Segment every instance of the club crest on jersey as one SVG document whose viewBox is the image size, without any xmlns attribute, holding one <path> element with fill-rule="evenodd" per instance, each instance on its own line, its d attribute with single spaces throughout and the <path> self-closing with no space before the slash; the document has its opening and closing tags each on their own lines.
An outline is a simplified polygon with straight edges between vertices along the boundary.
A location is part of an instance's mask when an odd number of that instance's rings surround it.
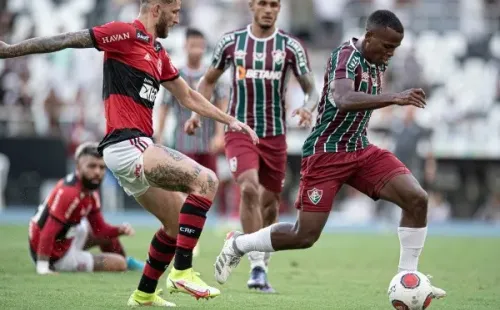
<svg viewBox="0 0 500 310">
<path fill-rule="evenodd" d="M 323 190 L 320 190 L 316 188 L 314 188 L 312 189 L 307 191 L 308 196 L 311 202 L 315 205 L 317 205 L 320 201 L 322 197 L 323 193 Z"/>
<path fill-rule="evenodd" d="M 236 172 L 237 168 L 237 158 L 235 157 L 231 157 L 229 161 L 229 165 L 231 172 Z"/>
<path fill-rule="evenodd" d="M 362 83 L 363 82 L 369 83 L 368 82 L 370 78 L 370 76 L 368 72 L 362 72 L 361 79 Z"/>
<path fill-rule="evenodd" d="M 276 50 L 272 52 L 272 54 L 273 62 L 277 64 L 281 64 L 286 57 L 286 53 L 284 51 L 280 50 Z"/>
</svg>

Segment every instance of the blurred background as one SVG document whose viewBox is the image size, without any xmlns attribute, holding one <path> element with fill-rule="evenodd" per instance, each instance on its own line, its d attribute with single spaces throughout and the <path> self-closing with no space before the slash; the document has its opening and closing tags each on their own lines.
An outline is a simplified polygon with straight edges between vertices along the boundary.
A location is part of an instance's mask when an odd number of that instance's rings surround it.
<svg viewBox="0 0 500 310">
<path fill-rule="evenodd" d="M 306 44 L 319 91 L 323 85 L 324 68 L 330 53 L 340 43 L 354 36 L 362 36 L 365 19 L 375 9 L 383 8 L 395 11 L 406 27 L 404 43 L 398 50 L 385 77 L 385 90 L 395 92 L 414 87 L 422 87 L 429 98 L 426 110 L 416 110 L 406 107 L 387 108 L 373 113 L 369 133 L 371 142 L 394 152 L 413 172 L 430 195 L 429 221 L 437 226 L 465 222 L 479 229 L 500 224 L 500 0 L 283 0 L 278 26 L 298 37 Z M 73 170 L 73 152 L 80 142 L 102 139 L 105 128 L 102 99 L 102 54 L 93 49 L 83 50 L 66 50 L 56 53 L 0 61 L 0 219 L 8 222 L 17 219 L 26 221 L 57 180 Z M 138 15 L 138 0 L 0 0 L 0 40 L 13 43 L 32 37 L 50 35 L 100 25 L 112 20 L 131 21 Z M 251 22 L 247 0 L 183 0 L 181 23 L 163 43 L 178 66 L 184 62 L 183 48 L 185 27 L 195 27 L 204 32 L 210 45 L 205 59 L 209 62 L 214 44 L 223 33 L 246 25 Z M 394 227 L 400 215 L 398 208 L 386 202 L 375 202 L 346 185 L 337 198 L 330 225 L 344 226 L 363 225 Z M 293 205 L 298 187 L 301 145 L 310 131 L 296 127 L 297 120 L 288 116 L 288 170 L 281 212 L 283 216 L 295 216 Z M 227 162 L 220 154 L 218 172 L 222 186 L 211 217 L 224 221 L 237 221 L 239 193 L 231 178 Z M 102 187 L 104 211 L 118 215 L 145 214 L 133 199 L 126 196 L 109 173 Z M 303 94 L 297 82 L 291 79 L 286 100 L 288 113 L 303 103 Z M 167 145 L 171 143 L 173 127 L 178 126 L 174 115 L 169 115 L 164 135 Z"/>
</svg>

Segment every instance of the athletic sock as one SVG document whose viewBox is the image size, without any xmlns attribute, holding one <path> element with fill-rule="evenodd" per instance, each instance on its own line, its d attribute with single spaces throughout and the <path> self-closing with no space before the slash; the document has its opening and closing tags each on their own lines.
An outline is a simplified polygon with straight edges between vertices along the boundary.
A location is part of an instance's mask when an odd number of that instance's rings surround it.
<svg viewBox="0 0 500 310">
<path fill-rule="evenodd" d="M 418 228 L 398 227 L 398 234 L 400 242 L 400 258 L 398 267 L 399 271 L 417 271 L 418 265 L 419 257 L 423 249 L 427 233 L 427 227 L 422 228 Z"/>
<path fill-rule="evenodd" d="M 280 224 L 274 224 L 264 228 L 256 232 L 249 234 L 242 235 L 236 238 L 235 243 L 237 250 L 244 254 L 254 251 L 263 252 L 274 252 L 271 241 L 271 232 L 274 226 Z"/>
<path fill-rule="evenodd" d="M 250 262 L 250 269 L 253 270 L 254 268 L 259 267 L 265 270 L 266 270 L 266 268 L 264 260 L 265 253 L 263 252 L 253 251 L 248 253 L 248 258 Z"/>
<path fill-rule="evenodd" d="M 193 250 L 196 245 L 201 234 L 206 220 L 206 214 L 210 208 L 212 203 L 211 201 L 203 197 L 191 194 L 186 199 L 184 204 L 181 209 L 179 217 L 179 231 L 177 239 L 177 246 L 174 264 L 175 269 L 180 270 L 185 270 L 192 267 Z"/>
<path fill-rule="evenodd" d="M 158 280 L 166 270 L 172 259 L 175 253 L 176 245 L 176 239 L 170 237 L 161 229 L 156 232 L 156 233 L 151 242 L 149 250 L 148 257 L 138 288 L 138 290 L 146 293 L 154 293 L 158 284 Z"/>
</svg>

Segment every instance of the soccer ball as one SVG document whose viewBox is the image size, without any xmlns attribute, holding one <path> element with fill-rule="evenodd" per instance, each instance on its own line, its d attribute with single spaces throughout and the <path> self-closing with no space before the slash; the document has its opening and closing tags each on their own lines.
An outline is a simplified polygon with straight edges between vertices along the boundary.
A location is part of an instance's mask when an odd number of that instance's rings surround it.
<svg viewBox="0 0 500 310">
<path fill-rule="evenodd" d="M 399 273 L 391 280 L 388 291 L 389 300 L 394 308 L 400 310 L 422 310 L 428 308 L 432 300 L 432 287 L 429 279 L 422 273 L 415 271 L 404 271 Z"/>
</svg>

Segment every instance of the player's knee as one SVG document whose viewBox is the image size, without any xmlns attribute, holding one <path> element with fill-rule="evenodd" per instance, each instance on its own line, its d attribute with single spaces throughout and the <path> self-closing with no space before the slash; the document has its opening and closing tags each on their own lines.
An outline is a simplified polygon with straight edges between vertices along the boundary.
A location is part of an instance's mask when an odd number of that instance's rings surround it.
<svg viewBox="0 0 500 310">
<path fill-rule="evenodd" d="M 258 182 L 251 179 L 245 179 L 247 180 L 243 180 L 240 184 L 240 188 L 242 197 L 242 199 L 246 201 L 257 200 L 258 198 Z"/>
<path fill-rule="evenodd" d="M 428 196 L 426 192 L 422 189 L 421 189 L 411 194 L 411 197 L 409 201 L 410 206 L 411 210 L 417 220 L 425 220 L 427 216 L 428 200 Z"/>
<path fill-rule="evenodd" d="M 298 248 L 302 249 L 306 249 L 312 247 L 316 242 L 319 238 L 319 234 L 315 232 L 311 231 L 312 232 L 304 233 L 297 233 L 297 239 Z"/>
<path fill-rule="evenodd" d="M 125 258 L 121 256 L 119 257 L 122 259 L 118 259 L 116 262 L 116 271 L 121 272 L 126 271 L 127 269 L 127 263 Z"/>
<path fill-rule="evenodd" d="M 205 167 L 200 173 L 197 179 L 193 188 L 193 193 L 203 196 L 208 196 L 211 200 L 215 197 L 219 184 L 219 180 L 216 174 L 211 170 Z"/>
</svg>

